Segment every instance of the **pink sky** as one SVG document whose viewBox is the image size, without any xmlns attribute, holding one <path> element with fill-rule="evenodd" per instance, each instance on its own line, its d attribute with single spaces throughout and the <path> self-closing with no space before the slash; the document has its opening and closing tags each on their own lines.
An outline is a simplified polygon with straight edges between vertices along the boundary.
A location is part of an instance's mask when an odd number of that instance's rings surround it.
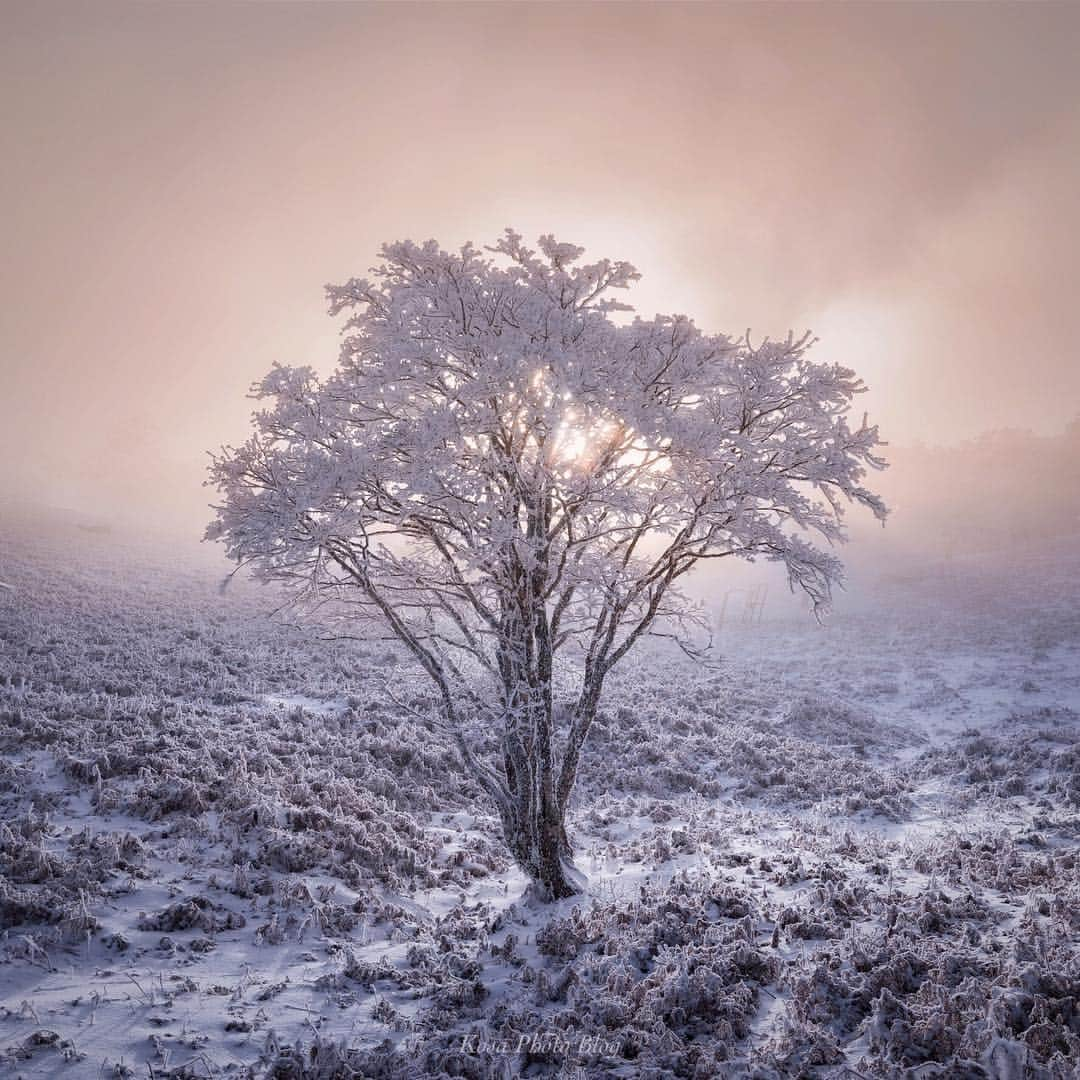
<svg viewBox="0 0 1080 1080">
<path fill-rule="evenodd" d="M 333 367 L 336 327 L 324 313 L 322 284 L 366 272 L 381 241 L 403 237 L 489 242 L 508 224 L 532 237 L 543 231 L 635 263 L 645 276 L 631 297 L 642 312 L 686 311 L 708 329 L 778 334 L 810 327 L 823 338 L 817 355 L 851 364 L 873 385 L 865 403 L 893 443 L 950 442 L 1006 425 L 1054 434 L 1080 411 L 1080 371 L 1074 341 L 1080 139 L 1080 7 L 1073 5 L 423 5 L 6 3 L 0 53 L 4 145 L 0 187 L 5 214 L 0 321 L 0 494 L 202 524 L 204 450 L 246 437 L 247 387 L 275 361 Z"/>
</svg>

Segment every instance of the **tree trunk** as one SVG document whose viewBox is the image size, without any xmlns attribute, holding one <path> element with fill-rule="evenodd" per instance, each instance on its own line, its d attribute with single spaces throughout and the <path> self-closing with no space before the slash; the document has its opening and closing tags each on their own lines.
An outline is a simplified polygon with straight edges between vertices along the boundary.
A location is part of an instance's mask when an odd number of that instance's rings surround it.
<svg viewBox="0 0 1080 1080">
<path fill-rule="evenodd" d="M 504 759 L 509 797 L 501 809 L 504 837 L 518 865 L 531 880 L 538 898 L 547 901 L 565 898 L 581 892 L 582 880 L 572 861 L 572 850 L 565 827 L 565 805 L 557 799 L 554 767 L 550 753 L 530 753 L 515 739 L 508 737 Z"/>
<path fill-rule="evenodd" d="M 553 800 L 542 800 L 540 805 L 529 799 L 525 805 L 512 804 L 509 815 L 504 815 L 503 826 L 506 841 L 519 866 L 530 877 L 538 897 L 545 901 L 553 901 L 581 893 L 580 877 L 572 861 L 572 849 L 567 836 L 563 815 Z"/>
<path fill-rule="evenodd" d="M 580 893 L 583 879 L 572 863 L 572 853 L 565 827 L 566 798 L 559 795 L 564 785 L 556 774 L 553 705 L 553 659 L 552 630 L 547 608 L 548 550 L 545 541 L 552 511 L 550 494 L 525 501 L 528 513 L 527 541 L 536 549 L 535 565 L 525 566 L 513 547 L 508 578 L 512 582 L 500 625 L 502 636 L 498 660 L 504 688 L 504 722 L 503 759 L 507 797 L 501 809 L 505 838 L 520 867 L 531 879 L 538 898 L 550 902 Z"/>
<path fill-rule="evenodd" d="M 573 853 L 566 833 L 564 815 L 552 798 L 541 815 L 538 831 L 538 871 L 536 878 L 540 890 L 547 899 L 556 900 L 580 893 L 579 875 L 572 861 Z"/>
</svg>

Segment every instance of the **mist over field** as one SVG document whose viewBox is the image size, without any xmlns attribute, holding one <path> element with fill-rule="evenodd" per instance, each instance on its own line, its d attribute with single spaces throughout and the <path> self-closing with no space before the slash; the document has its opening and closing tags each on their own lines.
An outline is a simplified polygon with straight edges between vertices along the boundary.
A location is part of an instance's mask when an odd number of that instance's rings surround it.
<svg viewBox="0 0 1080 1080">
<path fill-rule="evenodd" d="M 1054 4 L 16 4 L 5 5 L 0 55 L 3 128 L 0 377 L 0 1076 L 188 1080 L 408 1080 L 447 1077 L 1072 1080 L 1080 1066 L 1080 391 L 1073 322 L 1080 171 L 1080 8 Z"/>
<path fill-rule="evenodd" d="M 914 444 L 888 446 L 889 470 L 874 479 L 892 512 L 886 526 L 851 515 L 849 543 L 842 552 L 848 570 L 845 591 L 837 596 L 837 611 L 879 603 L 878 584 L 906 575 L 913 579 L 968 565 L 995 566 L 1008 575 L 1018 565 L 1044 561 L 1048 575 L 1061 576 L 1055 561 L 1080 545 L 1080 421 L 1073 421 L 1057 434 L 1039 435 L 1029 429 L 1001 429 L 948 445 Z M 131 488 L 126 502 L 108 489 L 112 478 L 105 476 L 105 505 L 88 496 L 57 504 L 9 495 L 0 501 L 6 517 L 38 520 L 45 531 L 73 526 L 107 532 L 121 542 L 151 541 L 163 546 L 171 555 L 229 571 L 218 549 L 201 541 L 215 493 L 203 486 L 204 475 L 194 463 L 190 468 L 176 468 L 171 481 L 144 492 Z M 724 591 L 762 585 L 769 589 L 773 607 L 792 615 L 806 606 L 789 592 L 782 568 L 760 563 L 700 569 L 690 580 L 689 589 L 706 606 L 721 605 Z M 152 457 L 146 464 L 148 471 L 158 466 Z"/>
</svg>

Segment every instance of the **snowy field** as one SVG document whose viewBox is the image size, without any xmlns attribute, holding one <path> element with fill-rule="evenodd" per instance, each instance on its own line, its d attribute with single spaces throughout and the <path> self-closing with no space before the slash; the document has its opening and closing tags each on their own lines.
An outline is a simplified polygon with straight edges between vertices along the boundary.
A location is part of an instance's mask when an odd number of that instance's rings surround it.
<svg viewBox="0 0 1080 1080">
<path fill-rule="evenodd" d="M 611 686 L 579 780 L 572 836 L 589 895 L 546 908 L 528 907 L 488 806 L 429 725 L 430 697 L 388 644 L 320 642 L 267 616 L 273 597 L 241 581 L 222 592 L 213 551 L 181 557 L 169 549 L 53 519 L 46 531 L 27 519 L 0 524 L 0 664 L 0 1074 L 25 1077 L 600 1077 L 1075 1077 L 1080 1048 L 1080 557 L 956 560 L 947 572 L 880 586 L 869 605 L 843 602 L 826 626 L 770 613 L 752 628 L 729 616 L 711 665 L 695 665 L 675 652 L 647 652 Z"/>
</svg>

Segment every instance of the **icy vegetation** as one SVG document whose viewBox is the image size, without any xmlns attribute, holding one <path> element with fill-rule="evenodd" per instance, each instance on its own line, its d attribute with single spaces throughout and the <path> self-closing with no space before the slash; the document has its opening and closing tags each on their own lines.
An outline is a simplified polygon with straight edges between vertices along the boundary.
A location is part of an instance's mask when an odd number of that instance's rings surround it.
<svg viewBox="0 0 1080 1080">
<path fill-rule="evenodd" d="M 320 642 L 266 616 L 273 599 L 240 579 L 222 594 L 219 567 L 112 534 L 7 521 L 0 526 L 0 709 L 0 1073 L 13 1076 L 266 1077 L 295 1080 L 371 1077 L 1030 1077 L 1066 1080 L 1080 1064 L 1080 558 L 1002 566 L 956 559 L 949 576 L 880 587 L 872 610 L 843 607 L 825 627 L 776 617 L 722 628 L 712 664 L 651 650 L 612 680 L 589 740 L 569 824 L 587 893 L 550 905 L 530 905 L 494 814 L 447 739 L 427 720 L 432 698 L 398 652 L 384 642 Z"/>
</svg>

